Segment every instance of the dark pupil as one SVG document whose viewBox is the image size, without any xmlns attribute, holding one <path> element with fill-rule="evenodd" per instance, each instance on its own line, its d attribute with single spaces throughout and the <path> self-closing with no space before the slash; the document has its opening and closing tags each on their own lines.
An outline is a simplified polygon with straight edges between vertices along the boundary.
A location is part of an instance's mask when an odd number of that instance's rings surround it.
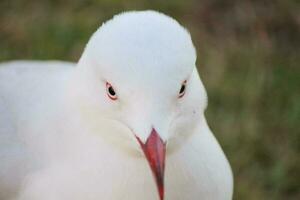
<svg viewBox="0 0 300 200">
<path fill-rule="evenodd" d="M 111 87 L 109 87 L 108 90 L 110 94 L 110 95 L 115 96 L 116 93 L 115 92 L 113 88 Z"/>
<path fill-rule="evenodd" d="M 180 90 L 180 94 L 182 94 L 185 90 L 185 85 L 182 85 L 181 89 Z"/>
</svg>

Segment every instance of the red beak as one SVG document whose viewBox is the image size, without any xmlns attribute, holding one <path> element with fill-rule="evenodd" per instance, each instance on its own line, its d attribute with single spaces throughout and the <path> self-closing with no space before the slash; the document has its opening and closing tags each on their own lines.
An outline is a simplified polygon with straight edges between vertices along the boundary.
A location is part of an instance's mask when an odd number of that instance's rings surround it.
<svg viewBox="0 0 300 200">
<path fill-rule="evenodd" d="M 146 142 L 144 143 L 139 139 L 141 138 L 136 137 L 147 159 L 155 179 L 159 194 L 160 200 L 164 200 L 164 175 L 165 163 L 166 145 L 160 137 L 154 128 L 153 128 L 149 137 L 148 137 Z"/>
</svg>

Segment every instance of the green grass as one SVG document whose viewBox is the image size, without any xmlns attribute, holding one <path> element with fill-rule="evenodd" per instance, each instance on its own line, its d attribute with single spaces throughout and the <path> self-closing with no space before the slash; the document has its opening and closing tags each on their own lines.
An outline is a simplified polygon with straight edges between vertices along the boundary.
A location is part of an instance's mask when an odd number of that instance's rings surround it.
<svg viewBox="0 0 300 200">
<path fill-rule="evenodd" d="M 209 95 L 209 106 L 206 113 L 210 125 L 221 144 L 231 163 L 235 177 L 235 190 L 234 199 L 251 200 L 267 199 L 278 200 L 283 199 L 292 200 L 300 199 L 300 49 L 300 3 L 296 0 L 255 1 L 221 0 L 204 0 L 200 1 L 192 0 L 182 1 L 178 0 L 158 1 L 134 0 L 130 1 L 112 0 L 67 0 L 63 1 L 55 0 L 50 1 L 24 0 L 1 0 L 0 5 L 0 61 L 15 59 L 59 59 L 77 61 L 81 54 L 85 44 L 90 36 L 99 26 L 102 22 L 108 19 L 114 14 L 127 10 L 155 9 L 166 13 L 176 18 L 190 30 L 198 52 L 198 68 Z"/>
</svg>

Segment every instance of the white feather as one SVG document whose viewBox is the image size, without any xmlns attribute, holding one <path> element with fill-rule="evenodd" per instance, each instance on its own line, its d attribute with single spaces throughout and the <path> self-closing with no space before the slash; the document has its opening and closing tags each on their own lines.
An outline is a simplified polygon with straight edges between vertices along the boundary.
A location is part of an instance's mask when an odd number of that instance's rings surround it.
<svg viewBox="0 0 300 200">
<path fill-rule="evenodd" d="M 145 142 L 153 126 L 167 143 L 165 185 L 165 200 L 194 200 L 203 199 L 226 200 L 232 198 L 233 183 L 231 169 L 224 154 L 207 125 L 204 115 L 207 99 L 205 90 L 195 67 L 196 55 L 189 33 L 174 20 L 162 14 L 152 11 L 122 13 L 104 24 L 91 38 L 78 64 L 59 62 L 34 62 L 24 61 L 5 63 L 0 66 L 0 199 L 7 200 L 101 200 L 151 200 L 158 199 L 156 186 L 147 162 L 133 134 L 135 134 Z M 112 101 L 107 97 L 105 85 L 106 81 L 112 84 L 118 96 L 118 101 Z M 188 80 L 185 97 L 178 99 L 177 95 L 182 83 L 186 79 Z"/>
</svg>

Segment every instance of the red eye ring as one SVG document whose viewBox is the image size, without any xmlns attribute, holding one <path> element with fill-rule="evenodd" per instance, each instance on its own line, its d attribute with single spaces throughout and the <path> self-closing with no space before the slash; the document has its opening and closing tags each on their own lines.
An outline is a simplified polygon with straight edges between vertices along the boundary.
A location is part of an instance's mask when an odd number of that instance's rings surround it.
<svg viewBox="0 0 300 200">
<path fill-rule="evenodd" d="M 112 100 L 117 100 L 117 98 L 118 98 L 116 93 L 111 84 L 107 82 L 106 83 L 106 90 L 108 97 Z"/>
<path fill-rule="evenodd" d="M 185 95 L 186 87 L 187 80 L 185 80 L 182 84 L 180 89 L 178 98 L 181 98 Z"/>
</svg>

